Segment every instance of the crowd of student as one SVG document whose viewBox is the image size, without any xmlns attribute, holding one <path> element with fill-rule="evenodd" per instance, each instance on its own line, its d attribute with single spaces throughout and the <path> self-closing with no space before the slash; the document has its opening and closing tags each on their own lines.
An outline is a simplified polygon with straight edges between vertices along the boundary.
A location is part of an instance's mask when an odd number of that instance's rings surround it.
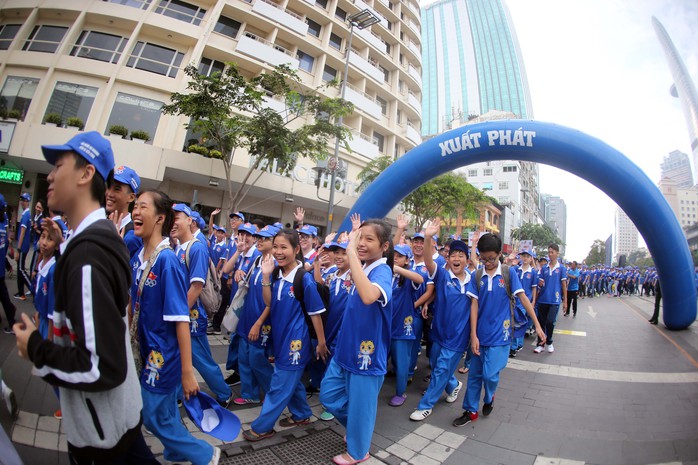
<svg viewBox="0 0 698 465">
<path fill-rule="evenodd" d="M 455 402 L 464 385 L 454 375 L 464 354 L 469 372 L 461 416 L 453 420 L 454 427 L 476 421 L 484 389 L 482 415 L 492 413 L 500 372 L 522 347 L 525 332 L 537 333 L 536 353 L 553 352 L 553 332 L 559 307 L 576 315 L 576 295 L 592 296 L 605 290 L 631 292 L 657 275 L 562 265 L 557 245 L 551 244 L 545 258 L 525 249 L 503 259 L 501 238 L 493 234 L 476 235 L 471 246 L 453 236 L 438 250 L 439 219 L 433 219 L 425 230 L 405 239 L 406 219 L 400 215 L 395 235 L 383 220 L 352 217 L 352 231 L 320 240 L 315 227 L 305 224 L 303 209 L 297 209 L 295 229 L 247 220 L 239 211 L 229 216 L 230 233 L 213 222 L 220 209 L 210 216 L 207 237 L 205 220 L 187 205 L 175 203 L 162 191 L 142 189 L 137 172 L 125 166 L 115 167 L 109 142 L 96 132 L 80 133 L 63 146 L 42 146 L 46 160 L 55 166 L 49 175 L 48 216 L 24 224 L 30 199 L 23 193 L 19 259 L 22 264 L 29 251 L 22 244 L 30 228 L 38 237 L 36 277 L 18 272 L 18 298 L 24 298 L 23 284 L 33 288 L 36 318 L 14 325 L 20 355 L 30 360 L 59 395 L 72 463 L 95 463 L 116 457 L 124 463 L 156 463 L 141 436 L 141 423 L 162 441 L 166 460 L 216 465 L 221 450 L 191 435 L 181 422 L 177 405 L 200 392 L 194 369 L 198 371 L 221 406 L 262 404 L 260 415 L 242 435 L 249 441 L 259 441 L 275 435 L 274 426 L 287 407 L 291 414 L 278 422 L 283 427 L 307 424 L 312 416 L 306 394 L 319 391 L 323 420 L 337 419 L 346 429 L 347 452 L 333 458 L 336 464 L 352 464 L 367 460 L 376 417 L 378 397 L 387 373 L 397 378 L 390 406 L 403 406 L 424 340 L 431 370 L 428 385 L 410 419 L 418 422 L 428 417 L 444 393 L 446 402 Z M 234 373 L 225 378 L 212 356 L 207 334 L 217 334 L 234 307 L 238 320 L 231 334 L 226 367 Z M 12 330 L 14 309 L 2 280 L 0 295 Z M 204 297 L 220 279 L 220 303 Z M 230 386 L 239 383 L 241 395 L 234 399 Z M 306 368 L 310 374 L 308 387 L 301 381 Z M 0 231 L 0 247 L 7 247 L 6 237 Z"/>
</svg>

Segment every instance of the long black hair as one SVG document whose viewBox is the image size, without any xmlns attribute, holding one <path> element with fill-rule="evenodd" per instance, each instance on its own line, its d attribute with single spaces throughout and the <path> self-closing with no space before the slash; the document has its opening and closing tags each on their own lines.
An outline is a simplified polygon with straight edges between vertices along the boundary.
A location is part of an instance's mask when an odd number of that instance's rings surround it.
<svg viewBox="0 0 698 465">
<path fill-rule="evenodd" d="M 169 237 L 174 221 L 174 211 L 171 209 L 174 203 L 167 194 L 159 190 L 153 189 L 146 189 L 138 192 L 136 199 L 146 193 L 150 193 L 153 198 L 153 202 L 155 209 L 157 215 L 164 215 L 164 219 L 162 229 L 162 236 L 165 237 L 165 236 Z"/>
<path fill-rule="evenodd" d="M 298 248 L 299 251 L 296 255 L 296 260 L 304 264 L 304 257 L 300 248 L 299 235 L 297 230 L 288 228 L 284 228 L 277 233 L 274 238 L 274 242 L 276 239 L 276 237 L 283 236 L 290 244 L 293 249 Z"/>
<path fill-rule="evenodd" d="M 382 256 L 387 259 L 387 264 L 392 272 L 394 265 L 394 250 L 391 232 L 391 225 L 382 219 L 372 218 L 373 219 L 368 219 L 363 222 L 360 227 L 363 227 L 369 225 L 374 227 L 381 246 L 386 242 L 389 244 L 388 249 L 384 252 Z"/>
</svg>

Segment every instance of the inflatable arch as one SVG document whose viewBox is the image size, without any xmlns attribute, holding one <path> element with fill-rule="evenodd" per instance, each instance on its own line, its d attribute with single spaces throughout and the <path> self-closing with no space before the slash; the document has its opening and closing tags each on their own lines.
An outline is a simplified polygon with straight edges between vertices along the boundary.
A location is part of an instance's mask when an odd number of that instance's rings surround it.
<svg viewBox="0 0 698 465">
<path fill-rule="evenodd" d="M 383 217 L 413 190 L 429 180 L 451 170 L 474 163 L 490 160 L 518 160 L 548 164 L 579 176 L 602 190 L 623 209 L 641 233 L 654 259 L 660 278 L 664 301 L 663 322 L 671 330 L 685 329 L 695 321 L 697 312 L 693 262 L 684 234 L 672 210 L 658 189 L 639 167 L 622 154 L 605 143 L 579 131 L 553 124 L 524 120 L 500 120 L 466 126 L 449 131 L 427 141 L 413 149 L 380 174 L 359 198 L 342 223 L 340 230 L 351 230 L 350 215 L 358 212 L 362 218 Z"/>
</svg>

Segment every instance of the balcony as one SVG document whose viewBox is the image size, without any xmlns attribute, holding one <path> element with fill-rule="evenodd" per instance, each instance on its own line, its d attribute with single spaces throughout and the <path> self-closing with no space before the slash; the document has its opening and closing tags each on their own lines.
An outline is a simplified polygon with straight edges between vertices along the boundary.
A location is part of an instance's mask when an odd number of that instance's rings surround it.
<svg viewBox="0 0 698 465">
<path fill-rule="evenodd" d="M 355 28 L 355 34 L 363 39 L 382 53 L 387 53 L 387 47 L 384 41 L 378 36 L 368 28 L 362 29 Z"/>
<path fill-rule="evenodd" d="M 263 107 L 272 109 L 279 113 L 284 113 L 286 109 L 285 103 L 280 100 L 273 98 L 270 96 L 263 96 Z"/>
<path fill-rule="evenodd" d="M 378 147 L 372 139 L 371 137 L 361 133 L 352 133 L 353 139 L 348 142 L 349 146 L 353 152 L 355 152 L 370 159 L 376 159 L 379 155 L 379 151 Z"/>
<path fill-rule="evenodd" d="M 292 56 L 291 52 L 278 45 L 250 33 L 246 33 L 239 39 L 236 51 L 265 62 L 273 66 L 277 66 L 283 64 L 288 64 L 293 68 L 298 69 L 299 64 L 299 60 Z"/>
<path fill-rule="evenodd" d="M 412 106 L 421 116 L 421 102 L 417 97 L 417 96 L 410 91 L 407 96 L 407 100 L 409 105 Z"/>
<path fill-rule="evenodd" d="M 409 39 L 408 46 L 408 47 L 412 52 L 421 57 L 421 50 L 419 46 L 414 42 L 410 40 Z"/>
<path fill-rule="evenodd" d="M 422 82 L 421 73 L 413 66 L 410 64 L 408 67 L 408 74 L 419 83 L 419 84 L 421 88 Z"/>
<path fill-rule="evenodd" d="M 373 64 L 366 59 L 362 57 L 352 50 L 349 56 L 349 62 L 356 68 L 360 71 L 365 73 L 372 78 L 377 82 L 381 84 L 384 82 L 384 73 Z"/>
<path fill-rule="evenodd" d="M 272 20 L 282 25 L 303 36 L 307 34 L 308 26 L 304 21 L 304 20 L 294 13 L 285 10 L 281 7 L 270 0 L 256 0 L 252 7 L 252 11 Z"/>
<path fill-rule="evenodd" d="M 411 20 L 407 20 L 409 21 L 405 21 L 405 22 L 416 35 L 421 37 L 421 32 L 420 28 L 418 24 Z"/>
<path fill-rule="evenodd" d="M 353 103 L 355 107 L 373 117 L 379 119 L 381 115 L 381 107 L 374 99 L 363 92 L 353 88 L 351 85 L 347 84 L 345 98 L 348 101 Z"/>
<path fill-rule="evenodd" d="M 421 136 L 419 132 L 412 124 L 413 123 L 408 122 L 406 126 L 406 130 L 405 134 L 408 140 L 412 142 L 416 145 L 417 145 L 421 144 L 422 140 Z"/>
<path fill-rule="evenodd" d="M 356 7 L 361 11 L 368 9 L 372 13 L 378 18 L 380 18 L 380 24 L 387 28 L 387 21 L 384 16 L 373 8 L 369 6 L 361 0 L 354 0 L 353 2 Z"/>
</svg>

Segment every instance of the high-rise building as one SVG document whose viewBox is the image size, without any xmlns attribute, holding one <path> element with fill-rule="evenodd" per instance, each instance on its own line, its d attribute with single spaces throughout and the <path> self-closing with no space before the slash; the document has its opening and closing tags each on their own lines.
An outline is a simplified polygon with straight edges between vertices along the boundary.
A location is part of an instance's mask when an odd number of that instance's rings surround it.
<svg viewBox="0 0 698 465">
<path fill-rule="evenodd" d="M 687 189 L 693 186 L 694 182 L 688 155 L 680 151 L 676 150 L 669 153 L 669 155 L 664 157 L 663 161 L 661 164 L 661 178 L 672 178 L 676 183 L 678 188 Z"/>
<path fill-rule="evenodd" d="M 679 188 L 675 180 L 669 177 L 663 177 L 659 183 L 659 187 L 663 195 L 672 209 L 680 225 L 685 231 L 698 223 L 698 186 L 692 186 L 689 188 Z"/>
<path fill-rule="evenodd" d="M 343 121 L 353 134 L 349 152 L 340 146 L 340 157 L 349 167 L 336 183 L 336 218 L 348 211 L 354 200 L 357 174 L 369 161 L 381 155 L 398 157 L 421 142 L 421 45 L 419 4 L 414 0 L 395 2 L 384 0 L 25 0 L 0 2 L 0 101 L 20 119 L 15 123 L 2 123 L 1 159 L 22 172 L 24 187 L 40 199 L 45 193 L 49 166 L 43 159 L 39 145 L 63 143 L 78 132 L 77 128 L 50 127 L 41 123 L 48 113 L 58 113 L 65 122 L 68 117 L 81 117 L 85 129 L 107 134 L 114 124 L 148 132 L 151 140 L 144 144 L 121 138 L 112 141 L 117 163 L 131 166 L 139 173 L 145 187 L 158 187 L 177 200 L 202 204 L 205 213 L 218 206 L 228 207 L 222 161 L 187 153 L 192 135 L 186 128 L 188 118 L 161 114 L 161 109 L 173 92 L 186 90 L 187 80 L 183 68 L 192 63 L 206 76 L 225 68 L 227 62 L 236 62 L 245 76 L 252 77 L 283 63 L 297 71 L 304 90 L 319 88 L 323 96 L 337 97 L 340 89 L 320 87 L 329 81 L 342 79 L 350 31 L 349 17 L 367 9 L 381 21 L 365 29 L 353 28 L 346 96 L 355 106 L 355 112 Z M 239 208 L 248 215 L 292 223 L 294 209 L 299 206 L 306 209 L 306 223 L 325 226 L 329 185 L 326 174 L 316 188 L 314 162 L 302 158 L 291 173 L 281 173 L 271 165 L 261 176 Z M 251 162 L 248 154 L 238 149 L 232 169 L 234 187 L 238 187 Z M 21 186 L 2 185 L 7 200 L 17 198 Z M 268 107 L 284 112 L 286 103 L 267 98 Z"/>
<path fill-rule="evenodd" d="M 544 221 L 557 235 L 561 239 L 563 243 L 566 243 L 566 224 L 567 218 L 566 203 L 562 198 L 548 194 L 540 193 L 540 210 Z M 561 252 L 565 247 L 561 245 Z"/>
<path fill-rule="evenodd" d="M 507 8 L 503 0 L 443 0 L 422 9 L 422 60 L 423 66 L 422 135 L 435 135 L 466 121 L 470 115 L 480 115 L 493 111 L 504 111 L 513 113 L 515 118 L 532 118 L 533 114 L 524 65 L 513 25 Z"/>
<path fill-rule="evenodd" d="M 622 254 L 627 258 L 631 252 L 635 251 L 638 247 L 638 238 L 639 234 L 637 229 L 625 212 L 620 207 L 616 207 L 613 240 L 612 242 L 613 250 L 612 258 L 617 262 Z"/>
<path fill-rule="evenodd" d="M 693 179 L 698 180 L 698 93 L 695 86 L 679 53 L 666 30 L 656 17 L 652 17 L 652 23 L 663 49 L 674 80 L 674 84 L 671 88 L 671 93 L 674 97 L 678 97 L 681 103 L 688 129 L 692 153 L 693 163 Z"/>
</svg>

